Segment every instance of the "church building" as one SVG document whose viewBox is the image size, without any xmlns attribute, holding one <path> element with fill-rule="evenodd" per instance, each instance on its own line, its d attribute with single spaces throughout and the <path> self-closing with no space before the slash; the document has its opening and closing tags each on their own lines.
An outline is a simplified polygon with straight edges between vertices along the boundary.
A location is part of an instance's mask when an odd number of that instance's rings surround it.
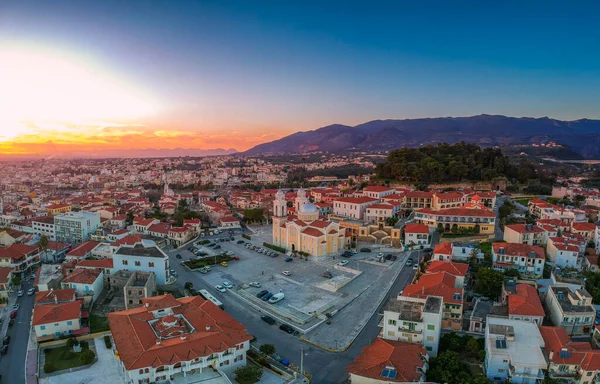
<svg viewBox="0 0 600 384">
<path fill-rule="evenodd" d="M 295 212 L 288 215 L 287 204 L 284 191 L 279 190 L 275 196 L 273 214 L 273 243 L 290 251 L 298 251 L 307 253 L 312 256 L 322 256 L 336 254 L 346 246 L 345 228 L 340 228 L 338 224 L 321 215 L 318 208 L 310 202 L 304 189 L 299 188 L 294 204 Z"/>
</svg>

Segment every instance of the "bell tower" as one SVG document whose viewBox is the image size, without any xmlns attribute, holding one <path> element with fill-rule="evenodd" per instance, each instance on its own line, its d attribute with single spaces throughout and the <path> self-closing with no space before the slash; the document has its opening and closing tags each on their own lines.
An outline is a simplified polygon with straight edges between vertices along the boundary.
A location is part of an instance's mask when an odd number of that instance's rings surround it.
<svg viewBox="0 0 600 384">
<path fill-rule="evenodd" d="M 287 203 L 285 199 L 285 195 L 282 190 L 278 190 L 276 194 L 274 202 L 273 213 L 275 217 L 287 217 Z"/>
</svg>

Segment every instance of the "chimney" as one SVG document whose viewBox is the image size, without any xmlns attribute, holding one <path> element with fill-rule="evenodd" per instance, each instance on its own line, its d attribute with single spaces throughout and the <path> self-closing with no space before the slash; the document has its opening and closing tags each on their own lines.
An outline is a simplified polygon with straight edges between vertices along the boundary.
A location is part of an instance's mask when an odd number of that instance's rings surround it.
<svg viewBox="0 0 600 384">
<path fill-rule="evenodd" d="M 210 331 L 211 327 L 207 325 L 206 328 L 205 326 L 206 331 Z"/>
<path fill-rule="evenodd" d="M 180 336 L 181 341 L 182 340 L 186 340 L 186 336 L 185 335 L 181 335 L 183 336 Z"/>
<path fill-rule="evenodd" d="M 56 294 L 54 292 L 53 295 L 55 304 L 58 304 L 58 299 Z"/>
<path fill-rule="evenodd" d="M 161 343 L 160 339 L 157 339 L 156 341 L 156 345 L 160 345 Z"/>
<path fill-rule="evenodd" d="M 147 308 L 149 307 L 149 303 L 146 302 L 145 305 L 146 309 Z"/>
<path fill-rule="evenodd" d="M 552 361 L 554 352 L 552 351 L 550 351 L 548 357 L 549 360 Z"/>
</svg>

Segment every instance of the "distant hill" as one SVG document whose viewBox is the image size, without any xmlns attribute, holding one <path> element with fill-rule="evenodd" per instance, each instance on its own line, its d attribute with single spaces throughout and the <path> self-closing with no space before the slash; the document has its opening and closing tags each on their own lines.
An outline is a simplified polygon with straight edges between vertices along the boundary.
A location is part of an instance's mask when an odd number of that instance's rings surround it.
<svg viewBox="0 0 600 384">
<path fill-rule="evenodd" d="M 398 120 L 374 120 L 354 127 L 336 124 L 305 132 L 298 132 L 278 140 L 258 145 L 241 154 L 246 155 L 297 153 L 320 151 L 335 153 L 353 151 L 375 151 L 390 150 L 406 146 L 411 147 L 442 142 L 455 143 L 462 141 L 487 146 L 507 146 L 551 142 L 555 142 L 569 147 L 570 151 L 586 159 L 600 159 L 600 120 L 583 119 L 572 121 L 564 121 L 548 118 L 518 118 L 495 115 L 480 115 L 469 117 L 426 118 Z"/>
</svg>

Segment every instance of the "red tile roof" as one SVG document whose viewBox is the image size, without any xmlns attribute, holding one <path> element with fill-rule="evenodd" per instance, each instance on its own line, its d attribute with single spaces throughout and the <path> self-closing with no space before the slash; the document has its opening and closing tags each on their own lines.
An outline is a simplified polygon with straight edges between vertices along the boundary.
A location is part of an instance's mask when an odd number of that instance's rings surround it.
<svg viewBox="0 0 600 384">
<path fill-rule="evenodd" d="M 377 203 L 368 206 L 367 209 L 381 209 L 390 210 L 394 208 L 394 206 L 388 203 Z"/>
<path fill-rule="evenodd" d="M 32 325 L 40 325 L 61 322 L 80 318 L 82 305 L 81 301 L 71 301 L 55 304 L 37 305 L 34 307 Z"/>
<path fill-rule="evenodd" d="M 463 194 L 456 192 L 448 192 L 446 193 L 436 193 L 436 197 L 441 200 L 454 199 L 462 199 L 463 195 Z"/>
<path fill-rule="evenodd" d="M 428 226 L 424 224 L 407 224 L 404 229 L 405 233 L 424 233 L 429 234 L 429 230 L 430 231 Z"/>
<path fill-rule="evenodd" d="M 232 216 L 225 216 L 219 219 L 221 220 L 219 221 L 224 222 L 239 222 L 239 219 L 236 218 Z"/>
<path fill-rule="evenodd" d="M 51 209 L 49 210 L 64 208 L 71 206 L 68 204 L 52 204 L 47 206 L 46 209 Z"/>
<path fill-rule="evenodd" d="M 8 284 L 9 280 L 8 278 L 13 269 L 12 267 L 0 267 L 0 284 Z"/>
<path fill-rule="evenodd" d="M 405 195 L 408 198 L 417 198 L 432 199 L 433 197 L 433 192 L 415 191 L 407 191 Z"/>
<path fill-rule="evenodd" d="M 508 307 L 509 315 L 537 316 L 545 317 L 545 313 L 536 288 L 528 284 L 517 284 L 516 289 L 516 293 L 508 296 Z"/>
<path fill-rule="evenodd" d="M 498 256 L 500 248 L 504 248 L 504 254 L 506 255 L 513 256 L 530 257 L 531 254 L 535 254 L 535 257 L 538 258 L 545 259 L 545 252 L 543 248 L 526 244 L 496 242 L 492 244 L 494 253 Z"/>
<path fill-rule="evenodd" d="M 94 260 L 89 260 L 85 259 L 78 262 L 75 267 L 78 268 L 82 267 L 89 268 L 99 268 L 112 269 L 114 266 L 113 259 L 111 258 L 104 258 L 100 259 Z"/>
<path fill-rule="evenodd" d="M 422 375 L 418 372 L 417 367 L 423 367 L 425 363 L 422 357 L 428 353 L 421 344 L 415 344 L 376 338 L 371 345 L 366 346 L 348 367 L 347 371 L 352 374 L 382 382 L 408 382 L 419 381 Z M 397 374 L 395 378 L 382 378 L 382 372 L 387 367 L 392 367 L 396 370 Z"/>
<path fill-rule="evenodd" d="M 364 204 L 378 201 L 378 199 L 367 197 L 348 197 L 344 198 L 338 198 L 334 199 L 334 202 L 340 202 L 354 204 Z"/>
<path fill-rule="evenodd" d="M 545 348 L 549 361 L 557 365 L 578 365 L 586 371 L 596 371 L 600 370 L 600 350 L 596 350 L 592 349 L 590 344 L 586 342 L 572 342 L 565 329 L 557 326 L 539 326 L 541 336 L 544 340 Z M 568 356 L 561 356 L 560 351 L 564 348 L 570 352 Z"/>
<path fill-rule="evenodd" d="M 530 233 L 541 233 L 545 231 L 540 227 L 536 225 L 532 225 L 531 227 L 525 224 L 513 224 L 511 225 L 505 225 L 505 228 L 508 228 L 512 230 L 521 234 Z"/>
<path fill-rule="evenodd" d="M 146 227 L 152 224 L 156 219 L 152 218 L 144 219 L 146 218 L 135 218 L 133 222 L 134 225 L 137 225 Z"/>
<path fill-rule="evenodd" d="M 151 232 L 155 233 L 168 234 L 170 226 L 168 223 L 164 223 L 160 222 L 162 223 L 152 224 L 152 225 L 148 227 L 148 231 Z"/>
<path fill-rule="evenodd" d="M 325 235 L 322 232 L 315 228 L 308 227 L 301 232 L 304 234 L 314 237 L 320 237 Z"/>
<path fill-rule="evenodd" d="M 14 244 L 6 248 L 0 248 L 0 258 L 9 258 L 14 260 L 18 260 L 24 258 L 29 254 L 36 251 L 38 248 L 35 246 L 31 246 L 23 244 Z"/>
<path fill-rule="evenodd" d="M 429 266 L 426 271 L 427 274 L 432 273 L 436 273 L 445 272 L 449 273 L 454 276 L 458 276 L 465 277 L 469 269 L 469 265 L 464 263 L 458 263 L 435 260 L 434 259 Z"/>
<path fill-rule="evenodd" d="M 70 274 L 63 279 L 61 283 L 91 284 L 95 282 L 102 273 L 102 270 L 98 268 L 77 268 Z"/>
<path fill-rule="evenodd" d="M 90 253 L 90 252 L 100 244 L 101 243 L 93 241 L 89 241 L 82 244 L 76 248 L 67 253 L 67 256 L 79 257 L 83 257 Z"/>
<path fill-rule="evenodd" d="M 593 223 L 578 222 L 574 222 L 573 224 L 572 222 L 572 227 L 574 230 L 581 231 L 595 231 L 596 227 L 597 226 Z"/>
<path fill-rule="evenodd" d="M 110 313 L 108 318 L 116 349 L 124 366 L 128 370 L 176 364 L 182 361 L 187 361 L 225 351 L 251 339 L 245 327 L 211 302 L 205 300 L 198 296 L 176 299 L 169 295 L 152 298 L 158 306 L 151 302 L 145 301 L 149 303 L 149 307 L 143 306 L 139 308 L 123 311 Z M 171 334 L 159 340 L 155 334 L 155 330 L 162 331 L 161 324 L 164 324 L 164 317 L 158 321 L 150 324 L 155 318 L 151 311 L 157 309 L 171 308 L 176 318 L 183 317 L 193 327 L 193 331 L 182 324 L 176 329 L 181 333 Z"/>
<path fill-rule="evenodd" d="M 136 234 L 134 235 L 129 235 L 122 238 L 112 243 L 111 246 L 116 247 L 123 245 L 134 245 L 142 241 L 142 235 L 140 234 Z"/>
<path fill-rule="evenodd" d="M 434 254 L 449 255 L 453 254 L 452 253 L 452 243 L 440 243 L 442 244 L 437 244 L 434 249 Z"/>
<path fill-rule="evenodd" d="M 320 228 L 322 229 L 327 227 L 332 224 L 332 223 L 328 221 L 324 221 L 316 220 L 318 221 L 314 221 L 308 225 L 312 226 L 310 227 Z"/>
<path fill-rule="evenodd" d="M 443 272 L 436 274 L 425 274 L 419 279 L 417 283 L 406 286 L 401 296 L 424 298 L 428 296 L 442 296 L 444 303 L 463 304 L 463 289 L 454 287 L 456 278 L 448 273 Z M 461 298 L 456 298 L 455 294 L 459 294 Z"/>
<path fill-rule="evenodd" d="M 57 302 L 75 301 L 75 288 L 67 288 L 65 289 L 53 290 L 45 291 L 41 291 L 36 294 L 35 301 L 36 305 L 43 304 L 53 304 Z"/>
<path fill-rule="evenodd" d="M 125 229 L 121 229 L 111 233 L 111 235 L 113 235 L 117 236 L 129 233 L 129 230 Z"/>
</svg>

